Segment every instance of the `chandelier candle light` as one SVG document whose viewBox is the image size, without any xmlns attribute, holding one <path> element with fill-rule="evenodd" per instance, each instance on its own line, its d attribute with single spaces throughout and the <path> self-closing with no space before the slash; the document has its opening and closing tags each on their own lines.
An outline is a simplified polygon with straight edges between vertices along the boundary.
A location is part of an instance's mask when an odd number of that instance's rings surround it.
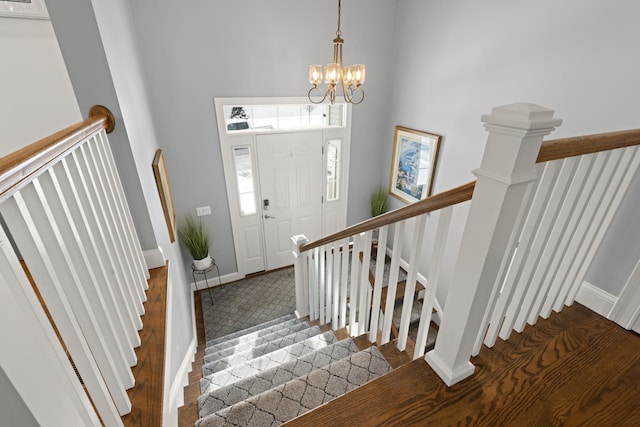
<svg viewBox="0 0 640 427">
<path fill-rule="evenodd" d="M 328 87 L 319 101 L 312 100 L 312 92 L 317 91 L 323 92 L 318 87 L 323 78 L 322 65 L 311 65 L 309 71 L 309 80 L 313 87 L 309 90 L 308 95 L 309 100 L 314 104 L 318 104 L 324 102 L 328 98 L 331 104 L 335 103 L 337 88 L 338 84 L 341 85 L 343 96 L 346 102 L 354 104 L 360 104 L 364 99 L 364 92 L 361 86 L 365 80 L 365 65 L 359 64 L 343 67 L 342 48 L 344 40 L 341 37 L 341 0 L 338 0 L 338 21 L 336 37 L 333 41 L 334 50 L 332 63 L 327 64 L 324 73 L 324 80 Z"/>
</svg>

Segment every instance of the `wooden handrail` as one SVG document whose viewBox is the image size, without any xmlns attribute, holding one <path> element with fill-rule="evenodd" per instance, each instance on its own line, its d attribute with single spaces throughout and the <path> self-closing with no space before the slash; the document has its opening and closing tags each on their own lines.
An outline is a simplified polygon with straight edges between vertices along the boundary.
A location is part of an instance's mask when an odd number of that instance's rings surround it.
<svg viewBox="0 0 640 427">
<path fill-rule="evenodd" d="M 475 180 L 468 183 L 422 200 L 402 208 L 387 213 L 364 221 L 328 236 L 301 246 L 300 251 L 305 251 L 364 232 L 420 215 L 431 212 L 463 202 L 471 200 L 475 186 Z"/>
<path fill-rule="evenodd" d="M 475 181 L 463 185 L 427 198 L 410 205 L 362 222 L 320 239 L 301 246 L 300 250 L 305 251 L 364 232 L 397 222 L 406 219 L 454 205 L 471 199 L 474 191 Z M 640 129 L 622 131 L 557 139 L 543 142 L 536 162 L 538 163 L 632 146 L 640 144 Z"/>
<path fill-rule="evenodd" d="M 104 128 L 108 134 L 113 131 L 115 124 L 114 116 L 106 107 L 97 105 L 91 108 L 89 112 L 89 118 L 24 147 L 0 159 L 0 201 L 9 192 L 38 174 L 61 156 L 92 134 Z"/>
<path fill-rule="evenodd" d="M 629 130 L 589 135 L 573 137 L 544 141 L 542 145 L 536 162 L 539 163 L 587 154 L 627 147 L 636 145 L 640 145 L 640 128 L 633 130 Z"/>
</svg>

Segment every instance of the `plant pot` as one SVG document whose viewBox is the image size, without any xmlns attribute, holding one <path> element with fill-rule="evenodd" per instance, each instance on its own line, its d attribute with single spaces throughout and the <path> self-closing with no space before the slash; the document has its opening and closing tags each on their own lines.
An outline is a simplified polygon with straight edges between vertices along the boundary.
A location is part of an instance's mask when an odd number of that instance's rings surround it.
<svg viewBox="0 0 640 427">
<path fill-rule="evenodd" d="M 197 270 L 205 270 L 211 266 L 212 264 L 212 260 L 210 256 L 208 256 L 204 258 L 199 260 L 193 260 L 194 268 Z"/>
</svg>

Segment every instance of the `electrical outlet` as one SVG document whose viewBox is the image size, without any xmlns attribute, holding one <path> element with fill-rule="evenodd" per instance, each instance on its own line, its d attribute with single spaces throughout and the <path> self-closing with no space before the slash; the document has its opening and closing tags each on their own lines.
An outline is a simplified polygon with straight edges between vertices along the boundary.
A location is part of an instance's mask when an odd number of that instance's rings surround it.
<svg viewBox="0 0 640 427">
<path fill-rule="evenodd" d="M 196 210 L 197 216 L 200 216 L 211 215 L 211 210 L 210 206 L 205 206 L 201 207 L 197 207 Z"/>
</svg>

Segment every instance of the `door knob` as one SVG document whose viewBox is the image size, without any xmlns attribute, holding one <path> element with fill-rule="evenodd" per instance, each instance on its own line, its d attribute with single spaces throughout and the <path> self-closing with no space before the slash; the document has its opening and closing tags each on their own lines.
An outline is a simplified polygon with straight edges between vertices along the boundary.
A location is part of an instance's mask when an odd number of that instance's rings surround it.
<svg viewBox="0 0 640 427">
<path fill-rule="evenodd" d="M 272 216 L 268 214 L 264 214 L 264 218 L 267 219 L 275 219 L 275 216 Z"/>
</svg>

